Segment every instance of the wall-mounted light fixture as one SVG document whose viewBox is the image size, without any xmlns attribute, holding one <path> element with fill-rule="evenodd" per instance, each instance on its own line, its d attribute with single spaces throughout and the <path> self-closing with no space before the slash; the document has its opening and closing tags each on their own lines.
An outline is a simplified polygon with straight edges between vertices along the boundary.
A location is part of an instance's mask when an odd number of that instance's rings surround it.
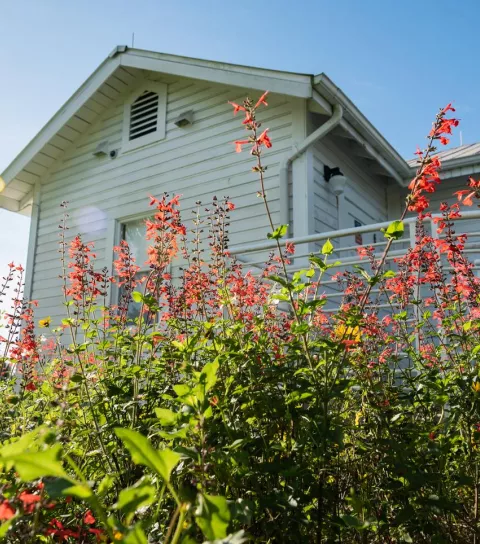
<svg viewBox="0 0 480 544">
<path fill-rule="evenodd" d="M 100 158 L 107 156 L 109 153 L 109 144 L 108 140 L 104 140 L 106 141 L 103 141 L 98 144 L 93 152 L 93 156 Z"/>
<path fill-rule="evenodd" d="M 180 114 L 174 121 L 174 124 L 178 127 L 183 128 L 192 124 L 193 124 L 193 112 L 194 111 L 190 110 Z"/>
<path fill-rule="evenodd" d="M 324 177 L 325 181 L 329 183 L 331 187 L 331 191 L 337 196 L 339 196 L 344 193 L 347 182 L 347 179 L 341 171 L 339 167 L 331 168 L 324 164 Z"/>
</svg>

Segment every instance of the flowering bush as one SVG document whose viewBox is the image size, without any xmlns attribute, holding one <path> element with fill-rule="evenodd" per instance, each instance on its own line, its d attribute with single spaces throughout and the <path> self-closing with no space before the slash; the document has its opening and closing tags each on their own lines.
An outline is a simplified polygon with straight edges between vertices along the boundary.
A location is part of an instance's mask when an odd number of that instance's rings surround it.
<svg viewBox="0 0 480 544">
<path fill-rule="evenodd" d="M 96 268 L 94 246 L 77 235 L 69 243 L 66 202 L 60 241 L 65 317 L 59 327 L 48 318 L 34 322 L 34 303 L 22 299 L 23 269 L 12 263 L 0 292 L 4 298 L 13 287 L 13 308 L 6 316 L 3 344 L 0 419 L 0 538 L 10 542 L 238 543 L 245 542 L 457 542 L 479 542 L 480 381 L 479 366 L 480 284 L 465 253 L 466 236 L 455 231 L 460 205 L 442 204 L 435 234 L 425 229 L 429 195 L 440 181 L 435 143 L 448 144 L 446 137 L 459 122 L 447 117 L 450 105 L 438 112 L 426 149 L 418 152 L 419 161 L 402 216 L 385 230 L 385 249 L 379 256 L 372 247 L 359 248 L 365 266 L 335 276 L 344 293 L 338 312 L 327 312 L 323 281 L 332 274 L 334 246 L 329 240 L 304 270 L 289 272 L 296 247 L 283 239 L 288 228 L 274 225 L 264 185 L 263 152 L 272 146 L 267 129 L 261 131 L 256 112 L 267 105 L 267 93 L 258 100 L 233 105 L 235 114 L 241 112 L 248 137 L 235 143 L 237 153 L 250 148 L 271 230 L 269 237 L 277 246 L 258 275 L 244 269 L 228 253 L 228 226 L 234 203 L 215 199 L 204 218 L 198 210 L 188 230 L 181 219 L 179 196 L 151 197 L 152 218 L 146 222 L 149 273 L 144 278 L 125 240 L 116 249 L 114 278 Z M 410 211 L 418 214 L 415 245 L 388 267 L 391 245 L 403 236 L 405 216 Z M 467 205 L 478 197 L 478 182 L 470 180 L 468 189 L 457 195 Z M 182 257 L 184 265 L 179 278 L 170 277 L 169 264 Z M 109 289 L 118 290 L 118 305 L 107 305 Z M 138 319 L 129 318 L 132 302 L 140 306 Z"/>
</svg>

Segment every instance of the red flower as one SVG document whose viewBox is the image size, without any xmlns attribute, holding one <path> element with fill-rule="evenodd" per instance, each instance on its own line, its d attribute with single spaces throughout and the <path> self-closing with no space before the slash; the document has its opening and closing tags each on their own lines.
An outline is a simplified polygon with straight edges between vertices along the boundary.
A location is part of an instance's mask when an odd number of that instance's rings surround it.
<svg viewBox="0 0 480 544">
<path fill-rule="evenodd" d="M 463 190 L 455 192 L 454 195 L 457 195 L 458 200 L 463 202 L 464 205 L 471 206 L 473 205 L 473 202 L 472 197 L 475 196 L 475 191 L 471 191 L 467 189 L 468 190 Z M 463 197 L 467 195 L 465 198 Z"/>
<path fill-rule="evenodd" d="M 257 142 L 258 145 L 265 145 L 265 147 L 269 148 L 273 147 L 270 139 L 267 133 L 269 129 L 268 128 L 264 130 L 262 134 L 258 137 Z"/>
<path fill-rule="evenodd" d="M 33 494 L 26 491 L 23 491 L 17 498 L 22 502 L 25 513 L 31 514 L 35 508 L 35 504 L 41 501 L 40 495 Z"/>
<path fill-rule="evenodd" d="M 243 121 L 242 122 L 243 126 L 244 125 L 252 124 L 254 121 L 251 114 L 247 112 Z"/>
<path fill-rule="evenodd" d="M 244 107 L 237 104 L 233 102 L 227 102 L 232 105 L 234 109 L 234 115 L 235 115 L 240 111 L 245 111 L 245 109 Z"/>
<path fill-rule="evenodd" d="M 261 104 L 268 106 L 268 105 L 265 99 L 269 92 L 270 91 L 265 91 L 259 99 L 255 105 L 254 109 L 258 108 Z"/>
<path fill-rule="evenodd" d="M 84 516 L 84 523 L 88 525 L 90 525 L 94 524 L 96 520 L 89 509 L 87 511 Z"/>
<path fill-rule="evenodd" d="M 242 151 L 242 145 L 245 145 L 250 143 L 250 140 L 239 140 L 234 142 L 235 146 L 235 150 L 238 154 L 239 153 Z"/>
<path fill-rule="evenodd" d="M 448 138 L 441 136 L 440 139 L 441 144 L 445 145 L 449 145 L 447 144 L 451 141 Z"/>
<path fill-rule="evenodd" d="M 25 386 L 25 390 L 30 391 L 35 391 L 37 389 L 36 385 L 32 382 L 30 382 Z"/>
<path fill-rule="evenodd" d="M 11 519 L 15 514 L 15 510 L 6 499 L 1 505 L 0 503 L 0 521 L 5 521 Z"/>
<path fill-rule="evenodd" d="M 49 526 L 46 531 L 46 535 L 58 536 L 61 541 L 67 540 L 68 536 L 76 539 L 80 539 L 80 531 L 74 531 L 70 529 L 65 529 L 63 524 L 58 520 L 54 518 L 50 521 Z"/>
<path fill-rule="evenodd" d="M 451 103 L 449 103 L 446 107 L 442 109 L 442 113 L 444 114 L 448 112 L 449 111 L 455 112 L 455 108 L 453 108 Z"/>
</svg>

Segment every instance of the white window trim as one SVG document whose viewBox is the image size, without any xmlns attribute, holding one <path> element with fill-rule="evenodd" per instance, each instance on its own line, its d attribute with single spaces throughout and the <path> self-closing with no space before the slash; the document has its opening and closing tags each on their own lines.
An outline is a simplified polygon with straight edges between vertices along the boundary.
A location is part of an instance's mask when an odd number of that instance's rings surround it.
<svg viewBox="0 0 480 544">
<path fill-rule="evenodd" d="M 134 93 L 132 93 L 124 105 L 122 146 L 122 154 L 134 150 L 156 142 L 165 139 L 166 135 L 166 116 L 167 94 L 167 85 L 164 83 L 144 81 L 141 85 Z M 157 121 L 157 130 L 150 134 L 137 138 L 133 140 L 129 140 L 130 127 L 131 107 L 134 101 L 146 91 L 151 91 L 157 93 L 159 98 L 158 104 Z"/>
<path fill-rule="evenodd" d="M 144 209 L 140 212 L 134 213 L 115 218 L 109 224 L 107 236 L 107 252 L 106 254 L 111 256 L 108 265 L 109 271 L 109 275 L 114 277 L 116 276 L 113 264 L 115 256 L 113 249 L 116 246 L 118 246 L 123 238 L 123 225 L 143 219 L 148 219 L 152 217 L 154 213 L 153 209 L 150 213 L 144 211 Z M 115 282 L 109 291 L 108 304 L 118 304 L 119 292 L 117 284 Z M 140 268 L 139 273 L 147 273 L 150 271 L 150 267 L 144 263 L 135 262 Z M 171 261 L 166 270 L 167 273 L 172 273 L 173 264 Z"/>
</svg>

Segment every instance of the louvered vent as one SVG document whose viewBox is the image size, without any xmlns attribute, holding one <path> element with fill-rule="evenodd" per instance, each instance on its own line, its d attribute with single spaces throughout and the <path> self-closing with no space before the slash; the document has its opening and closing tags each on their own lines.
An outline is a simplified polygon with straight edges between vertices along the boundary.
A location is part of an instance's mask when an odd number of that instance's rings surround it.
<svg viewBox="0 0 480 544">
<path fill-rule="evenodd" d="M 130 116 L 129 139 L 131 141 L 157 131 L 158 119 L 159 96 L 156 92 L 146 91 L 135 100 L 131 106 Z"/>
</svg>

